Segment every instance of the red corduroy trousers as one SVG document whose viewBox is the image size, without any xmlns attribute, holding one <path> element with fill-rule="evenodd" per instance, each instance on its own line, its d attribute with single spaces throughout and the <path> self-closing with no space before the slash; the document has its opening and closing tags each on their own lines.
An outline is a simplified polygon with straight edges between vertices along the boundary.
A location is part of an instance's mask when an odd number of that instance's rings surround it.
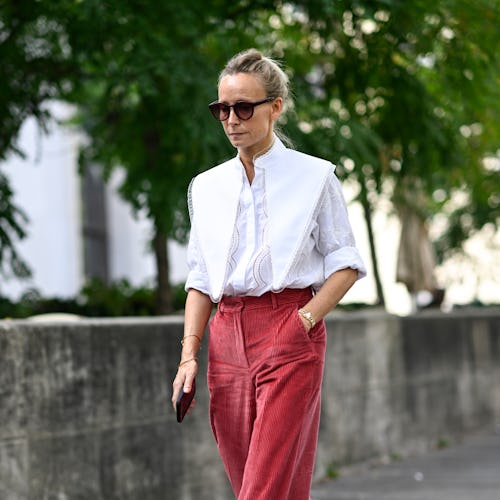
<svg viewBox="0 0 500 500">
<path fill-rule="evenodd" d="M 311 299 L 311 290 L 286 289 L 279 293 L 267 293 L 260 297 L 224 297 L 210 325 L 209 348 L 208 385 L 210 395 L 210 421 L 222 460 L 237 500 L 309 500 L 316 449 L 320 416 L 321 390 L 326 342 L 326 331 L 323 321 L 319 323 L 307 334 L 297 310 Z"/>
</svg>

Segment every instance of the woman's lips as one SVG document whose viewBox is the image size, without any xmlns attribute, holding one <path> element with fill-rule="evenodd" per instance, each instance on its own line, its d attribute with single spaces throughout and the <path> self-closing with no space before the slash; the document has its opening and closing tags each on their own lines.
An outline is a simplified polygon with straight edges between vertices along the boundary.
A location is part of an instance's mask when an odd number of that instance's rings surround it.
<svg viewBox="0 0 500 500">
<path fill-rule="evenodd" d="M 243 135 L 245 134 L 242 132 L 228 132 L 229 137 L 233 138 L 237 138 L 242 136 Z"/>
</svg>

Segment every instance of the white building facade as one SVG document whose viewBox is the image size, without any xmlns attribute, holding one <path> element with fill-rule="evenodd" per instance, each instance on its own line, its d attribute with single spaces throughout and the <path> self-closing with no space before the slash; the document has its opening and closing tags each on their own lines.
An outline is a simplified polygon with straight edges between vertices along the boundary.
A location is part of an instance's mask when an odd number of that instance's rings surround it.
<svg viewBox="0 0 500 500">
<path fill-rule="evenodd" d="M 25 212 L 29 220 L 26 239 L 16 243 L 16 248 L 32 270 L 32 279 L 25 280 L 0 278 L 0 295 L 16 298 L 32 287 L 44 296 L 59 297 L 75 296 L 89 276 L 98 276 L 108 281 L 126 278 L 134 285 L 153 284 L 155 276 L 154 258 L 148 247 L 152 224 L 143 217 L 134 215 L 131 209 L 117 194 L 121 172 L 116 173 L 107 185 L 102 184 L 97 170 L 92 170 L 82 179 L 78 172 L 78 151 L 82 138 L 73 128 L 55 123 L 51 124 L 49 134 L 42 135 L 34 119 L 28 119 L 22 127 L 18 145 L 25 154 L 25 158 L 12 155 L 1 167 L 8 178 L 14 193 L 14 203 Z M 175 262 L 171 269 L 172 283 L 183 282 L 187 271 L 183 249 L 172 241 L 169 245 L 170 256 Z M 61 103 L 52 103 L 51 110 L 58 120 L 67 119 L 71 114 L 71 108 Z"/>
</svg>

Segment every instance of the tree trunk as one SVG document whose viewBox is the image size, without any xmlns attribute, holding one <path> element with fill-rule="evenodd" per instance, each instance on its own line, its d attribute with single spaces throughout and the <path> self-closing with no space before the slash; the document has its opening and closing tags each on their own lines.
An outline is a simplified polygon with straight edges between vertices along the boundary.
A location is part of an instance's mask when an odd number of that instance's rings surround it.
<svg viewBox="0 0 500 500">
<path fill-rule="evenodd" d="M 367 196 L 366 189 L 362 185 L 361 198 L 361 203 L 363 208 L 365 220 L 367 225 L 368 236 L 373 269 L 377 296 L 377 305 L 384 307 L 386 307 L 385 299 L 378 268 L 378 261 L 376 252 L 373 228 L 372 223 L 372 208 Z"/>
<path fill-rule="evenodd" d="M 161 315 L 170 314 L 173 310 L 173 300 L 169 274 L 169 264 L 167 244 L 167 236 L 157 230 L 153 239 L 153 245 L 156 262 L 157 272 L 156 306 L 156 314 Z"/>
</svg>

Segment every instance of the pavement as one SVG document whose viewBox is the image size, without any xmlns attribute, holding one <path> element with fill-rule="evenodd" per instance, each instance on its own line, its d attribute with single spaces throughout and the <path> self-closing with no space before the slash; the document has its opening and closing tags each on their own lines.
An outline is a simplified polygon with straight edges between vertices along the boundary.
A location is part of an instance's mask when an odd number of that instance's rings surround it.
<svg viewBox="0 0 500 500">
<path fill-rule="evenodd" d="M 461 444 L 453 445 L 447 448 L 433 451 L 427 454 L 393 462 L 386 465 L 353 467 L 341 471 L 338 479 L 315 483 L 311 495 L 312 500 L 496 500 L 500 500 L 500 425 L 494 431 L 466 438 Z"/>
</svg>

